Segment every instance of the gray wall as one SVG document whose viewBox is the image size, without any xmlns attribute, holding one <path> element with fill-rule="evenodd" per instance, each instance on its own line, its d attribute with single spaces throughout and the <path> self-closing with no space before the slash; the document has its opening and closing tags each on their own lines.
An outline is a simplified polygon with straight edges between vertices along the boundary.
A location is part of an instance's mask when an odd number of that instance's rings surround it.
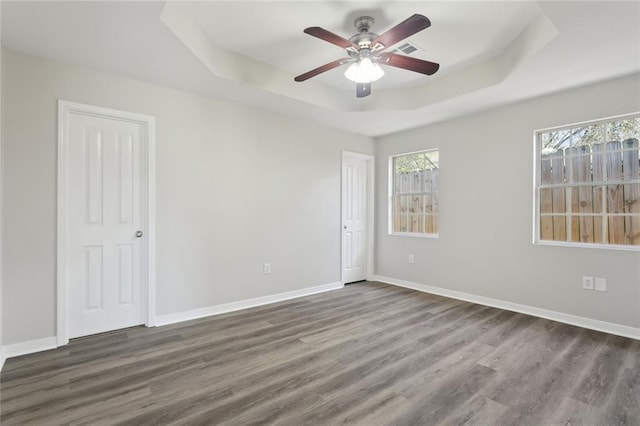
<svg viewBox="0 0 640 426">
<path fill-rule="evenodd" d="M 55 335 L 55 284 L 57 99 L 62 99 L 156 116 L 157 152 L 157 314 L 168 314 L 340 281 L 340 175 L 342 150 L 374 153 L 373 139 L 322 127 L 310 123 L 106 74 L 84 70 L 5 50 L 3 82 L 5 148 L 4 191 L 4 345 Z M 262 263 L 271 262 L 272 274 L 264 276 L 262 272 Z"/>
<path fill-rule="evenodd" d="M 3 214 L 3 199 L 2 195 L 3 191 L 3 172 L 4 168 L 3 161 L 3 143 L 2 114 L 3 116 L 2 107 L 2 102 L 0 101 L 0 368 L 2 368 L 4 357 L 2 348 L 3 344 L 3 313 L 2 290 L 3 286 L 2 273 L 2 247 L 1 240 L 2 242 Z M 2 16 L 2 2 L 0 2 L 0 100 L 2 99 L 2 70 L 3 66 L 2 59 L 3 54 L 2 43 L 2 32 L 1 28 Z"/>
<path fill-rule="evenodd" d="M 4 50 L 2 80 L 2 211 L 3 217 L 1 325 L 4 345 L 55 335 L 55 241 L 57 99 L 62 99 L 153 115 L 157 120 L 157 169 L 158 315 L 172 313 L 340 281 L 340 150 L 374 153 L 372 139 L 318 126 L 314 124 L 106 74 L 76 68 Z M 380 139 L 377 149 L 376 274 L 635 327 L 640 327 L 640 253 L 636 252 L 532 245 L 532 133 L 535 129 L 640 110 L 640 76 L 636 75 L 529 101 Z M 441 235 L 438 240 L 387 235 L 387 164 L 389 155 L 439 146 L 441 153 Z M 606 293 L 586 292 L 580 286 L 581 275 L 606 276 L 609 288 Z M 262 275 L 263 262 L 272 263 L 272 275 Z M 408 265 L 407 254 L 415 254 L 416 264 Z"/>
<path fill-rule="evenodd" d="M 640 75 L 635 75 L 539 98 L 470 116 L 381 138 L 377 149 L 376 274 L 414 282 L 634 327 L 640 327 L 640 252 L 532 245 L 533 189 L 533 130 L 542 128 L 640 111 Z M 440 149 L 441 206 L 440 239 L 430 239 L 387 235 L 388 186 L 388 159 L 390 155 L 436 147 Z M 582 275 L 606 277 L 609 290 L 605 293 L 581 290 Z M 415 265 L 408 264 L 408 254 L 415 255 Z"/>
</svg>

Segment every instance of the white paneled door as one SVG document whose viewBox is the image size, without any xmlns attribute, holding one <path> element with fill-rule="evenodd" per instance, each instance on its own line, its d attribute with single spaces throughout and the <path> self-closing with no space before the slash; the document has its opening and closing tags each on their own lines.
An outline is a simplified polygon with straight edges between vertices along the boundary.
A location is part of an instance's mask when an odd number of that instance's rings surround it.
<svg viewBox="0 0 640 426">
<path fill-rule="evenodd" d="M 343 227 L 342 234 L 342 278 L 344 283 L 348 283 L 367 279 L 367 174 L 367 160 L 356 156 L 345 156 L 343 160 L 342 181 L 342 223 Z"/>
<path fill-rule="evenodd" d="M 146 235 L 146 168 L 142 160 L 146 157 L 144 126 L 139 123 L 102 116 L 73 113 L 68 115 L 67 130 L 66 268 L 67 329 L 69 338 L 83 336 L 138 325 L 145 323 L 146 305 L 145 293 Z"/>
</svg>

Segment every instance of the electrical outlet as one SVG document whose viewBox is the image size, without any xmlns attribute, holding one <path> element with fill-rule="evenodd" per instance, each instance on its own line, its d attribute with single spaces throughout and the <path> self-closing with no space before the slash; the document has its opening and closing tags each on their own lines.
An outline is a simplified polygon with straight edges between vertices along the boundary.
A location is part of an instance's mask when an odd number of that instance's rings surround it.
<svg viewBox="0 0 640 426">
<path fill-rule="evenodd" d="M 606 279 L 604 278 L 596 277 L 595 280 L 595 290 L 605 292 L 606 290 Z"/>
<path fill-rule="evenodd" d="M 582 281 L 582 285 L 583 289 L 592 290 L 594 289 L 594 281 L 593 277 L 583 276 Z"/>
<path fill-rule="evenodd" d="M 271 272 L 271 268 L 270 263 L 265 263 L 263 269 L 264 270 L 264 274 L 270 274 Z"/>
<path fill-rule="evenodd" d="M 414 255 L 410 255 L 409 254 L 408 259 L 409 264 L 414 264 L 415 258 L 414 260 Z"/>
</svg>

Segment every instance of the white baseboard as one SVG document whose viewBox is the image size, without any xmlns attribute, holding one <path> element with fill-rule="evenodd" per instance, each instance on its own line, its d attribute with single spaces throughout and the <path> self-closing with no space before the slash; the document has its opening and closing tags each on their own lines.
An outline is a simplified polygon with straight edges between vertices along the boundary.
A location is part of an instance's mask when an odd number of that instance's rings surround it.
<svg viewBox="0 0 640 426">
<path fill-rule="evenodd" d="M 487 306 L 493 307 L 556 321 L 585 328 L 639 340 L 640 340 L 640 328 L 632 327 L 559 312 L 534 307 L 462 292 L 412 282 L 389 277 L 376 275 L 373 280 L 423 292 L 447 297 Z"/>
<path fill-rule="evenodd" d="M 340 282 L 306 288 L 298 290 L 244 300 L 182 312 L 156 316 L 155 326 L 160 326 L 172 324 L 231 312 L 292 299 L 338 289 L 343 288 L 344 284 Z"/>
<path fill-rule="evenodd" d="M 344 284 L 340 282 L 306 288 L 298 290 L 255 298 L 178 313 L 158 316 L 156 318 L 156 325 L 161 326 L 235 311 L 277 302 L 343 288 Z M 19 356 L 57 348 L 57 339 L 54 335 L 53 337 L 44 338 L 7 345 L 0 347 L 0 372 L 6 359 Z"/>
<path fill-rule="evenodd" d="M 53 337 L 49 337 L 7 345 L 2 348 L 3 360 L 10 358 L 33 353 L 57 348 L 57 341 L 55 336 Z"/>
</svg>

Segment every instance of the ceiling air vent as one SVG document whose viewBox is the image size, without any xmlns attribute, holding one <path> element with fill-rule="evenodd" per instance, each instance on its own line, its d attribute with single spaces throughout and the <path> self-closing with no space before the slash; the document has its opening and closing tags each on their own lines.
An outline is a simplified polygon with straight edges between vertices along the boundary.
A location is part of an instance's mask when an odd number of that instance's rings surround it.
<svg viewBox="0 0 640 426">
<path fill-rule="evenodd" d="M 393 50 L 392 53 L 396 53 L 408 55 L 414 54 L 416 52 L 422 49 L 413 43 L 409 42 L 405 42 Z"/>
</svg>

